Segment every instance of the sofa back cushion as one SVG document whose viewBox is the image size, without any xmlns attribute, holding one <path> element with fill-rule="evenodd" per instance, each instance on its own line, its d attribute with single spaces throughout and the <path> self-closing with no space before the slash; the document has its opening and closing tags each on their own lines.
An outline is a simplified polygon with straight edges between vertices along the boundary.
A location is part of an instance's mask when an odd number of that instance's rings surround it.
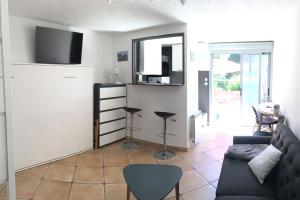
<svg viewBox="0 0 300 200">
<path fill-rule="evenodd" d="M 273 172 L 276 180 L 275 184 L 277 195 L 279 200 L 300 200 L 300 142 L 291 130 L 286 126 L 282 124 L 278 124 L 276 130 L 274 131 L 274 135 L 271 143 L 282 152 L 281 158 L 278 164 L 275 168 Z"/>
</svg>

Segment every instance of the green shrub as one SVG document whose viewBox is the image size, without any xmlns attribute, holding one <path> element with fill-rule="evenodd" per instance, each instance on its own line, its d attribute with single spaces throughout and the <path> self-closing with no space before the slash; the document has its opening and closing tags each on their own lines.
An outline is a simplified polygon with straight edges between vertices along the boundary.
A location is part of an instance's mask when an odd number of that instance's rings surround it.
<svg viewBox="0 0 300 200">
<path fill-rule="evenodd" d="M 225 75 L 215 75 L 214 78 L 214 84 L 213 82 L 214 87 L 216 87 L 222 89 L 226 91 L 240 91 L 240 78 L 239 73 L 229 73 L 224 76 Z"/>
<path fill-rule="evenodd" d="M 231 91 L 240 91 L 241 87 L 240 86 L 240 80 L 235 79 L 234 81 L 234 79 L 230 79 L 228 85 L 228 89 Z"/>
</svg>

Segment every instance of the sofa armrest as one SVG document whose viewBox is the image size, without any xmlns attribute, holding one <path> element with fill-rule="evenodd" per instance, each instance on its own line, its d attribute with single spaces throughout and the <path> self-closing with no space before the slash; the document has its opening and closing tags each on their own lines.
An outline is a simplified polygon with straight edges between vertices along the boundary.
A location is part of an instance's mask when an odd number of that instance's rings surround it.
<svg viewBox="0 0 300 200">
<path fill-rule="evenodd" d="M 234 136 L 233 139 L 233 144 L 270 144 L 272 137 L 270 136 L 256 136 L 258 137 L 254 136 Z"/>
</svg>

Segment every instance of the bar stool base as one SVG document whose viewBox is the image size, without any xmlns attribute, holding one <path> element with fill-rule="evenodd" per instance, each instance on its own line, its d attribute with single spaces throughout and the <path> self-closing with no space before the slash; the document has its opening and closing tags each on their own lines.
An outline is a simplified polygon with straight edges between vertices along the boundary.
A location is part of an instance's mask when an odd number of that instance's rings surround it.
<svg viewBox="0 0 300 200">
<path fill-rule="evenodd" d="M 154 153 L 154 157 L 161 160 L 166 160 L 171 158 L 177 155 L 176 154 L 176 153 L 172 151 L 167 151 L 162 150 L 158 151 Z"/>
<path fill-rule="evenodd" d="M 133 142 L 126 142 L 122 144 L 123 149 L 130 149 L 128 150 L 133 149 L 138 149 L 139 147 L 139 145 Z"/>
</svg>

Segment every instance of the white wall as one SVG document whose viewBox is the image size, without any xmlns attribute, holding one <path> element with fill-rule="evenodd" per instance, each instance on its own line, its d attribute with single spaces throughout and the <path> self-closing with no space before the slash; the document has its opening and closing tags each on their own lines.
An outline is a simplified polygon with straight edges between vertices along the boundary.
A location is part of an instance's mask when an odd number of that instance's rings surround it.
<svg viewBox="0 0 300 200">
<path fill-rule="evenodd" d="M 192 143 L 192 120 L 192 116 L 196 114 L 198 111 L 198 78 L 199 62 L 200 54 L 199 56 L 200 50 L 199 45 L 198 34 L 194 34 L 193 29 L 189 26 L 188 25 L 187 34 L 187 67 L 186 71 L 187 77 L 186 81 L 187 87 L 187 122 L 188 124 L 187 129 L 188 145 L 190 146 Z"/>
<path fill-rule="evenodd" d="M 51 23 L 47 22 L 41 21 L 25 18 L 10 16 L 10 26 L 12 49 L 12 59 L 13 63 L 35 63 L 35 26 L 44 26 L 52 28 L 57 28 L 67 30 L 82 32 L 84 33 L 83 45 L 82 58 L 82 64 L 91 66 L 95 67 L 95 82 L 111 82 L 111 72 L 113 55 L 112 52 L 112 39 L 111 34 L 86 30 L 74 27 L 69 27 Z"/>
<path fill-rule="evenodd" d="M 135 118 L 135 126 L 141 129 L 135 132 L 134 137 L 151 142 L 160 143 L 162 142 L 162 138 L 157 136 L 157 134 L 162 132 L 163 128 L 163 120 L 155 115 L 153 111 L 164 111 L 178 113 L 175 117 L 177 123 L 169 122 L 167 126 L 169 132 L 177 135 L 167 139 L 168 146 L 169 145 L 186 148 L 188 146 L 187 133 L 187 84 L 181 87 L 173 86 L 144 86 L 128 85 L 128 106 L 137 107 L 143 109 L 142 118 Z M 125 62 L 117 62 L 115 57 L 113 66 L 117 66 L 120 70 L 120 75 L 121 81 L 130 83 L 132 81 L 131 77 L 132 69 L 132 53 L 131 51 L 132 39 L 174 33 L 179 33 L 183 32 L 186 34 L 187 29 L 186 25 L 170 25 L 166 26 L 156 27 L 132 32 L 115 34 L 113 38 L 114 43 L 113 54 L 116 55 L 118 51 L 129 50 L 129 60 Z"/>
<path fill-rule="evenodd" d="M 300 72 L 300 62 L 299 58 L 300 46 L 300 14 L 299 16 L 300 8 L 300 2 L 297 6 L 296 3 L 287 13 L 288 18 L 285 22 L 284 26 L 280 26 L 281 32 L 280 30 L 281 37 L 278 37 L 282 48 L 273 56 L 278 58 L 274 59 L 274 62 L 277 62 L 276 69 L 274 69 L 274 77 L 273 81 L 274 85 L 274 90 L 277 89 L 277 91 L 274 91 L 274 99 L 279 102 L 284 112 L 287 119 L 288 124 L 298 138 L 300 139 L 300 111 L 299 107 L 300 97 L 300 90 L 299 86 L 300 82 L 299 76 Z"/>
</svg>

